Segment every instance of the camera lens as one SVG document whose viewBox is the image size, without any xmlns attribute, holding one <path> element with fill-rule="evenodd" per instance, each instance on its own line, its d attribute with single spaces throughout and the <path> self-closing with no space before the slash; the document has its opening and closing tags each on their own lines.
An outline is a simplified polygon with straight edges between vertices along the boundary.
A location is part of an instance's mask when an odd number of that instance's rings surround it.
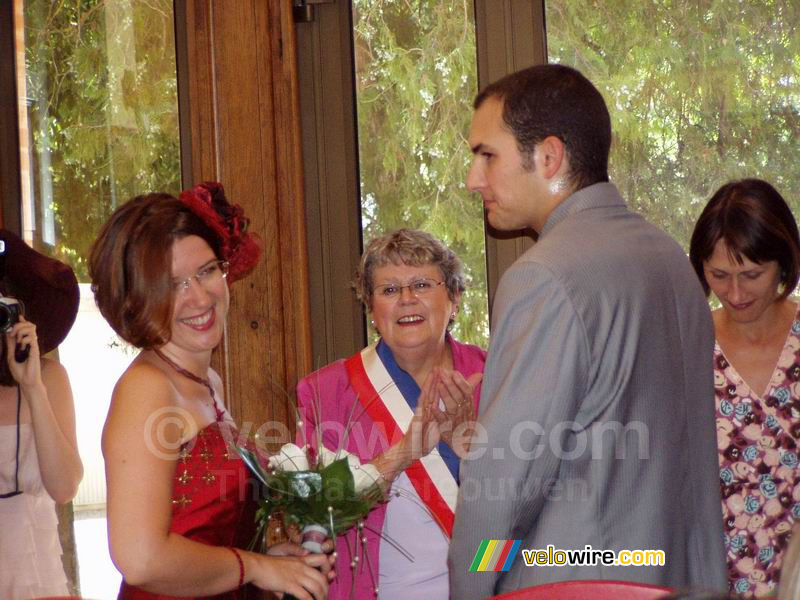
<svg viewBox="0 0 800 600">
<path fill-rule="evenodd" d="M 4 303 L 0 303 L 0 332 L 6 332 L 14 323 L 11 312 L 8 306 Z"/>
</svg>

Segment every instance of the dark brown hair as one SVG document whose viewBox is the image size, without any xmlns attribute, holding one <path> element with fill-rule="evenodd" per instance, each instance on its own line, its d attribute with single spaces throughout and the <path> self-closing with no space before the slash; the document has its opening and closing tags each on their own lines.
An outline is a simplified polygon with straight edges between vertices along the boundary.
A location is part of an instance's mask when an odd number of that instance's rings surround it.
<svg viewBox="0 0 800 600">
<path fill-rule="evenodd" d="M 690 244 L 690 260 L 707 295 L 711 292 L 704 273 L 704 263 L 710 258 L 718 241 L 724 240 L 734 259 L 741 264 L 744 256 L 757 264 L 776 260 L 780 269 L 780 282 L 784 286 L 780 298 L 786 298 L 795 289 L 800 275 L 800 237 L 797 224 L 790 208 L 777 190 L 765 181 L 757 179 L 744 179 L 727 183 L 716 191 L 702 212 L 693 231 Z"/>
<path fill-rule="evenodd" d="M 514 136 L 524 160 L 523 167 L 530 169 L 532 165 L 531 157 L 536 146 L 548 136 L 555 136 L 564 143 L 569 159 L 571 181 L 578 190 L 598 182 L 608 182 L 608 159 L 611 142 L 611 130 L 610 117 L 602 95 L 587 78 L 575 69 L 561 65 L 549 64 L 531 67 L 511 74 L 487 86 L 475 99 L 473 108 L 478 109 L 487 98 L 495 97 L 503 101 L 503 120 Z"/>
<path fill-rule="evenodd" d="M 183 203 L 169 194 L 153 193 L 131 199 L 115 211 L 102 229 L 90 252 L 89 259 L 89 271 L 96 302 L 102 314 L 117 334 L 128 343 L 140 348 L 151 348 L 165 344 L 171 337 L 170 325 L 173 297 L 171 269 L 172 247 L 175 241 L 193 235 L 199 236 L 208 243 L 218 259 L 222 258 L 219 237 L 194 213 Z"/>
</svg>

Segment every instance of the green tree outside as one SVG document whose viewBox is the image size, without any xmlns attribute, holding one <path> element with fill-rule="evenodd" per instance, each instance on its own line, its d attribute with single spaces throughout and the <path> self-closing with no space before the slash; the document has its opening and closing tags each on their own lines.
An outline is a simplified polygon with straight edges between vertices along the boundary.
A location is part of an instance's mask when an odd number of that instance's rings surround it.
<svg viewBox="0 0 800 600">
<path fill-rule="evenodd" d="M 796 211 L 800 210 L 800 180 L 795 164 L 800 148 L 800 5 L 792 0 L 702 0 L 698 2 L 613 0 L 551 0 L 546 3 L 549 60 L 576 66 L 598 85 L 610 106 L 614 131 L 610 174 L 632 207 L 673 235 L 686 248 L 697 215 L 715 189 L 729 179 L 756 175 L 773 183 Z M 82 0 L 55 3 L 48 0 L 25 1 L 27 90 L 33 153 L 34 217 L 37 248 L 72 264 L 82 282 L 87 280 L 85 256 L 101 225 L 116 206 L 137 193 L 180 190 L 179 140 L 172 1 Z M 353 0 L 364 240 L 399 226 L 425 228 L 451 246 L 464 261 L 473 282 L 463 301 L 454 335 L 464 340 L 486 345 L 488 332 L 482 203 L 463 188 L 470 157 L 466 141 L 477 86 L 473 7 L 469 0 Z"/>
<path fill-rule="evenodd" d="M 577 67 L 600 88 L 610 109 L 614 138 L 610 162 L 611 176 L 630 206 L 671 234 L 686 250 L 698 215 L 718 186 L 732 179 L 759 177 L 775 186 L 798 215 L 800 210 L 800 173 L 797 168 L 800 145 L 800 6 L 795 0 L 655 0 L 648 2 L 632 0 L 551 0 L 546 3 L 548 60 Z"/>
<path fill-rule="evenodd" d="M 550 62 L 575 65 L 599 87 L 609 105 L 614 133 L 610 175 L 632 208 L 666 230 L 686 249 L 697 217 L 714 191 L 727 180 L 757 176 L 774 184 L 798 214 L 800 207 L 800 179 L 795 165 L 800 148 L 800 4 L 792 0 L 701 0 L 689 3 L 678 0 L 547 0 L 546 5 L 547 41 Z M 460 339 L 486 345 L 488 336 L 482 206 L 463 186 L 470 159 L 466 141 L 477 86 L 472 4 L 464 0 L 353 0 L 358 98 L 362 211 L 365 240 L 396 227 L 409 226 L 427 230 L 447 242 L 463 259 L 473 280 L 455 331 Z"/>
<path fill-rule="evenodd" d="M 180 188 L 180 162 L 173 12 L 171 0 L 139 2 L 128 0 L 76 0 L 65 2 L 26 0 L 25 9 L 26 78 L 29 121 L 33 148 L 31 160 L 34 206 L 35 248 L 71 264 L 80 281 L 88 281 L 86 258 L 91 243 L 115 207 L 135 195 L 156 190 L 176 193 Z"/>
<path fill-rule="evenodd" d="M 480 199 L 465 191 L 464 180 L 471 157 L 466 140 L 470 122 L 472 101 L 477 92 L 477 75 L 473 7 L 468 0 L 443 1 L 439 0 L 353 0 L 353 6 L 363 234 L 365 241 L 398 227 L 410 227 L 428 231 L 446 243 L 464 261 L 471 283 L 463 298 L 453 333 L 458 339 L 486 346 L 488 342 L 487 294 L 485 268 L 483 209 Z"/>
</svg>

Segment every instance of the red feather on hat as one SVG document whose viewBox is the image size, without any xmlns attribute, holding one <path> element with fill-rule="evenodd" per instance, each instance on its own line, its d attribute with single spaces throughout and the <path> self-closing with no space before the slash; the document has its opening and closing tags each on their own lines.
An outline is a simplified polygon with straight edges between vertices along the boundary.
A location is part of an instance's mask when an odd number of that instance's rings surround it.
<svg viewBox="0 0 800 600">
<path fill-rule="evenodd" d="M 244 211 L 240 205 L 230 203 L 225 195 L 223 186 L 217 182 L 204 182 L 180 194 L 180 200 L 204 221 L 219 237 L 221 244 L 222 258 L 229 263 L 228 282 L 231 283 L 247 275 L 257 264 L 262 251 L 260 240 L 248 231 L 249 219 L 244 216 Z"/>
</svg>

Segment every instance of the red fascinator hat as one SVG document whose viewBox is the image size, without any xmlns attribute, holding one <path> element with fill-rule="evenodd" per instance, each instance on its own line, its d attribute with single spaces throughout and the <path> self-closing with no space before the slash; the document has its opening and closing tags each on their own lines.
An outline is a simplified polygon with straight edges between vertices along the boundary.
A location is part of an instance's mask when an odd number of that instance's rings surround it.
<svg viewBox="0 0 800 600">
<path fill-rule="evenodd" d="M 244 210 L 237 204 L 231 204 L 226 198 L 223 186 L 216 182 L 204 182 L 180 194 L 179 199 L 219 236 L 222 256 L 229 264 L 227 280 L 231 283 L 247 275 L 257 264 L 262 251 L 260 241 L 255 235 L 248 232 L 249 219 L 244 216 Z"/>
<path fill-rule="evenodd" d="M 14 233 L 5 229 L 0 229 L 0 239 L 3 243 L 4 250 L 0 255 L 0 281 L 6 294 L 22 301 L 24 308 L 24 317 L 37 326 L 37 334 L 40 351 L 42 355 L 54 349 L 65 339 L 77 316 L 80 297 L 78 282 L 72 269 L 66 264 L 41 254 L 33 249 Z"/>
</svg>

